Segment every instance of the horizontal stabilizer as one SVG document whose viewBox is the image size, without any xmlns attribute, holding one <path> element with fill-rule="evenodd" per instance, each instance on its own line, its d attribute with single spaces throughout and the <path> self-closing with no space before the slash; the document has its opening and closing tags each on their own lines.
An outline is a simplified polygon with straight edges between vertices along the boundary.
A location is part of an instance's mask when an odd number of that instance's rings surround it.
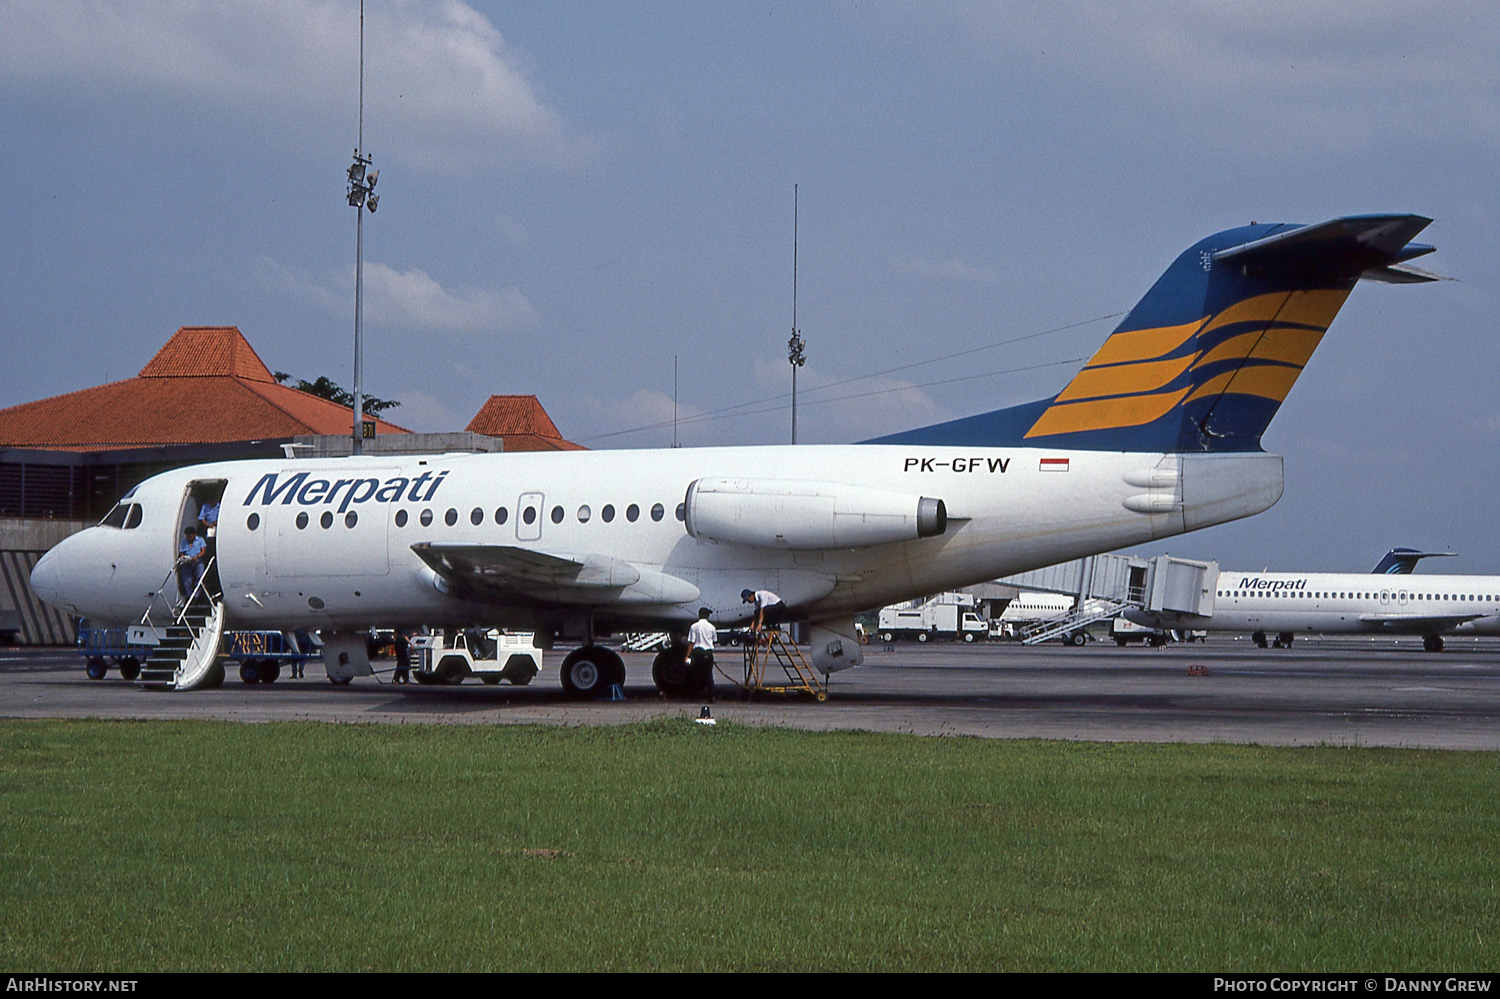
<svg viewBox="0 0 1500 999">
<path fill-rule="evenodd" d="M 1296 274 L 1304 279 L 1347 280 L 1390 270 L 1396 265 L 1435 251 L 1434 246 L 1409 242 L 1431 223 L 1431 219 L 1415 215 L 1369 215 L 1341 218 L 1293 229 L 1214 252 L 1214 262 L 1237 265 L 1252 273 L 1277 274 Z"/>
</svg>

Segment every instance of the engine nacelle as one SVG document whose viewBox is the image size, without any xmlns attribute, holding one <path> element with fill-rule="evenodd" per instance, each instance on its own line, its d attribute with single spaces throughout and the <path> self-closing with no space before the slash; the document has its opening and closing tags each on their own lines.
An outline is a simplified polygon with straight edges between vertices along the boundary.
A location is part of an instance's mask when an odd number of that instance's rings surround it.
<svg viewBox="0 0 1500 999">
<path fill-rule="evenodd" d="M 741 546 L 798 550 L 854 548 L 914 540 L 944 534 L 948 517 L 942 500 L 862 486 L 820 481 L 725 478 L 705 478 L 694 481 L 688 488 L 685 503 L 685 526 L 693 538 Z"/>
</svg>

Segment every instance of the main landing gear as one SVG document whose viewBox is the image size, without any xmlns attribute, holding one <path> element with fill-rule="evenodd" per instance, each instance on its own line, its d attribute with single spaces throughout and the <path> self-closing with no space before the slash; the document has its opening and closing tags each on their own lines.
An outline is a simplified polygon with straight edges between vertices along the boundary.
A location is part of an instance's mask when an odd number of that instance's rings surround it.
<svg viewBox="0 0 1500 999">
<path fill-rule="evenodd" d="M 1270 643 L 1273 648 L 1279 648 L 1291 649 L 1294 639 L 1294 633 L 1288 632 L 1282 632 Z M 1262 631 L 1257 631 L 1252 634 L 1252 640 L 1258 648 L 1264 649 L 1268 647 L 1267 634 Z"/>
<path fill-rule="evenodd" d="M 623 661 L 619 655 L 612 650 L 599 645 L 586 645 L 568 654 L 564 659 L 560 669 L 562 686 L 568 695 L 579 699 L 602 696 L 612 685 L 623 685 L 626 673 Z"/>
<path fill-rule="evenodd" d="M 1434 634 L 1428 634 L 1423 636 L 1423 646 L 1425 651 L 1430 652 L 1441 652 L 1444 648 L 1444 641 L 1441 636 Z"/>
</svg>

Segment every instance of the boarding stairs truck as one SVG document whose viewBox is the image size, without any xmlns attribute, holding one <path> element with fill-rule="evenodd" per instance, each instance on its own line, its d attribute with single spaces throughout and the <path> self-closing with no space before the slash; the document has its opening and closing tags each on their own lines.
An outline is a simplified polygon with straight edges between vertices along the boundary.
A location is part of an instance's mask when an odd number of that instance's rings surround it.
<svg viewBox="0 0 1500 999">
<path fill-rule="evenodd" d="M 891 643 L 899 639 L 911 639 L 923 643 L 933 640 L 961 640 L 969 644 L 985 638 L 989 635 L 989 623 L 970 607 L 936 598 L 932 598 L 915 606 L 883 608 L 879 614 L 877 631 L 883 643 Z"/>
</svg>

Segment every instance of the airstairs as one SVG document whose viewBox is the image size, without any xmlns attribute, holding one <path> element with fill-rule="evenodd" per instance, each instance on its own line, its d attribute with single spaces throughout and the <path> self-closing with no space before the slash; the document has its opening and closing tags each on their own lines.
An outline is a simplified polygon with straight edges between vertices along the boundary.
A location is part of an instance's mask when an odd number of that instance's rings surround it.
<svg viewBox="0 0 1500 999">
<path fill-rule="evenodd" d="M 1089 625 L 1099 621 L 1113 619 L 1128 607 L 1140 606 L 1127 601 L 1091 600 L 1062 617 L 1039 623 L 1022 631 L 1022 645 L 1035 645 L 1066 636 L 1082 635 L 1084 629 Z"/>
<path fill-rule="evenodd" d="M 632 633 L 626 636 L 621 645 L 621 650 L 635 652 L 646 652 L 666 648 L 670 642 L 671 636 L 665 632 L 649 632 L 647 633 Z"/>
<path fill-rule="evenodd" d="M 172 609 L 169 595 L 176 592 L 175 569 L 169 573 L 142 617 L 141 625 L 159 636 L 157 647 L 142 664 L 137 682 L 152 687 L 181 691 L 220 686 L 224 680 L 224 669 L 218 657 L 223 632 L 224 618 L 222 600 L 208 582 L 217 578 L 212 558 L 193 592 L 180 608 Z M 153 612 L 157 613 L 157 621 L 153 621 Z"/>
<path fill-rule="evenodd" d="M 1193 615 L 1212 616 L 1219 568 L 1216 562 L 1200 562 L 1163 555 L 1151 558 L 1116 555 L 1096 555 L 1003 578 L 996 582 L 1027 590 L 1066 594 L 1074 597 L 1074 609 L 1066 615 L 1035 626 L 1023 636 L 1023 644 L 1033 645 L 1064 636 L 1083 636 L 1088 625 L 1114 617 L 1132 608 L 1150 612 L 1165 611 Z"/>
</svg>

